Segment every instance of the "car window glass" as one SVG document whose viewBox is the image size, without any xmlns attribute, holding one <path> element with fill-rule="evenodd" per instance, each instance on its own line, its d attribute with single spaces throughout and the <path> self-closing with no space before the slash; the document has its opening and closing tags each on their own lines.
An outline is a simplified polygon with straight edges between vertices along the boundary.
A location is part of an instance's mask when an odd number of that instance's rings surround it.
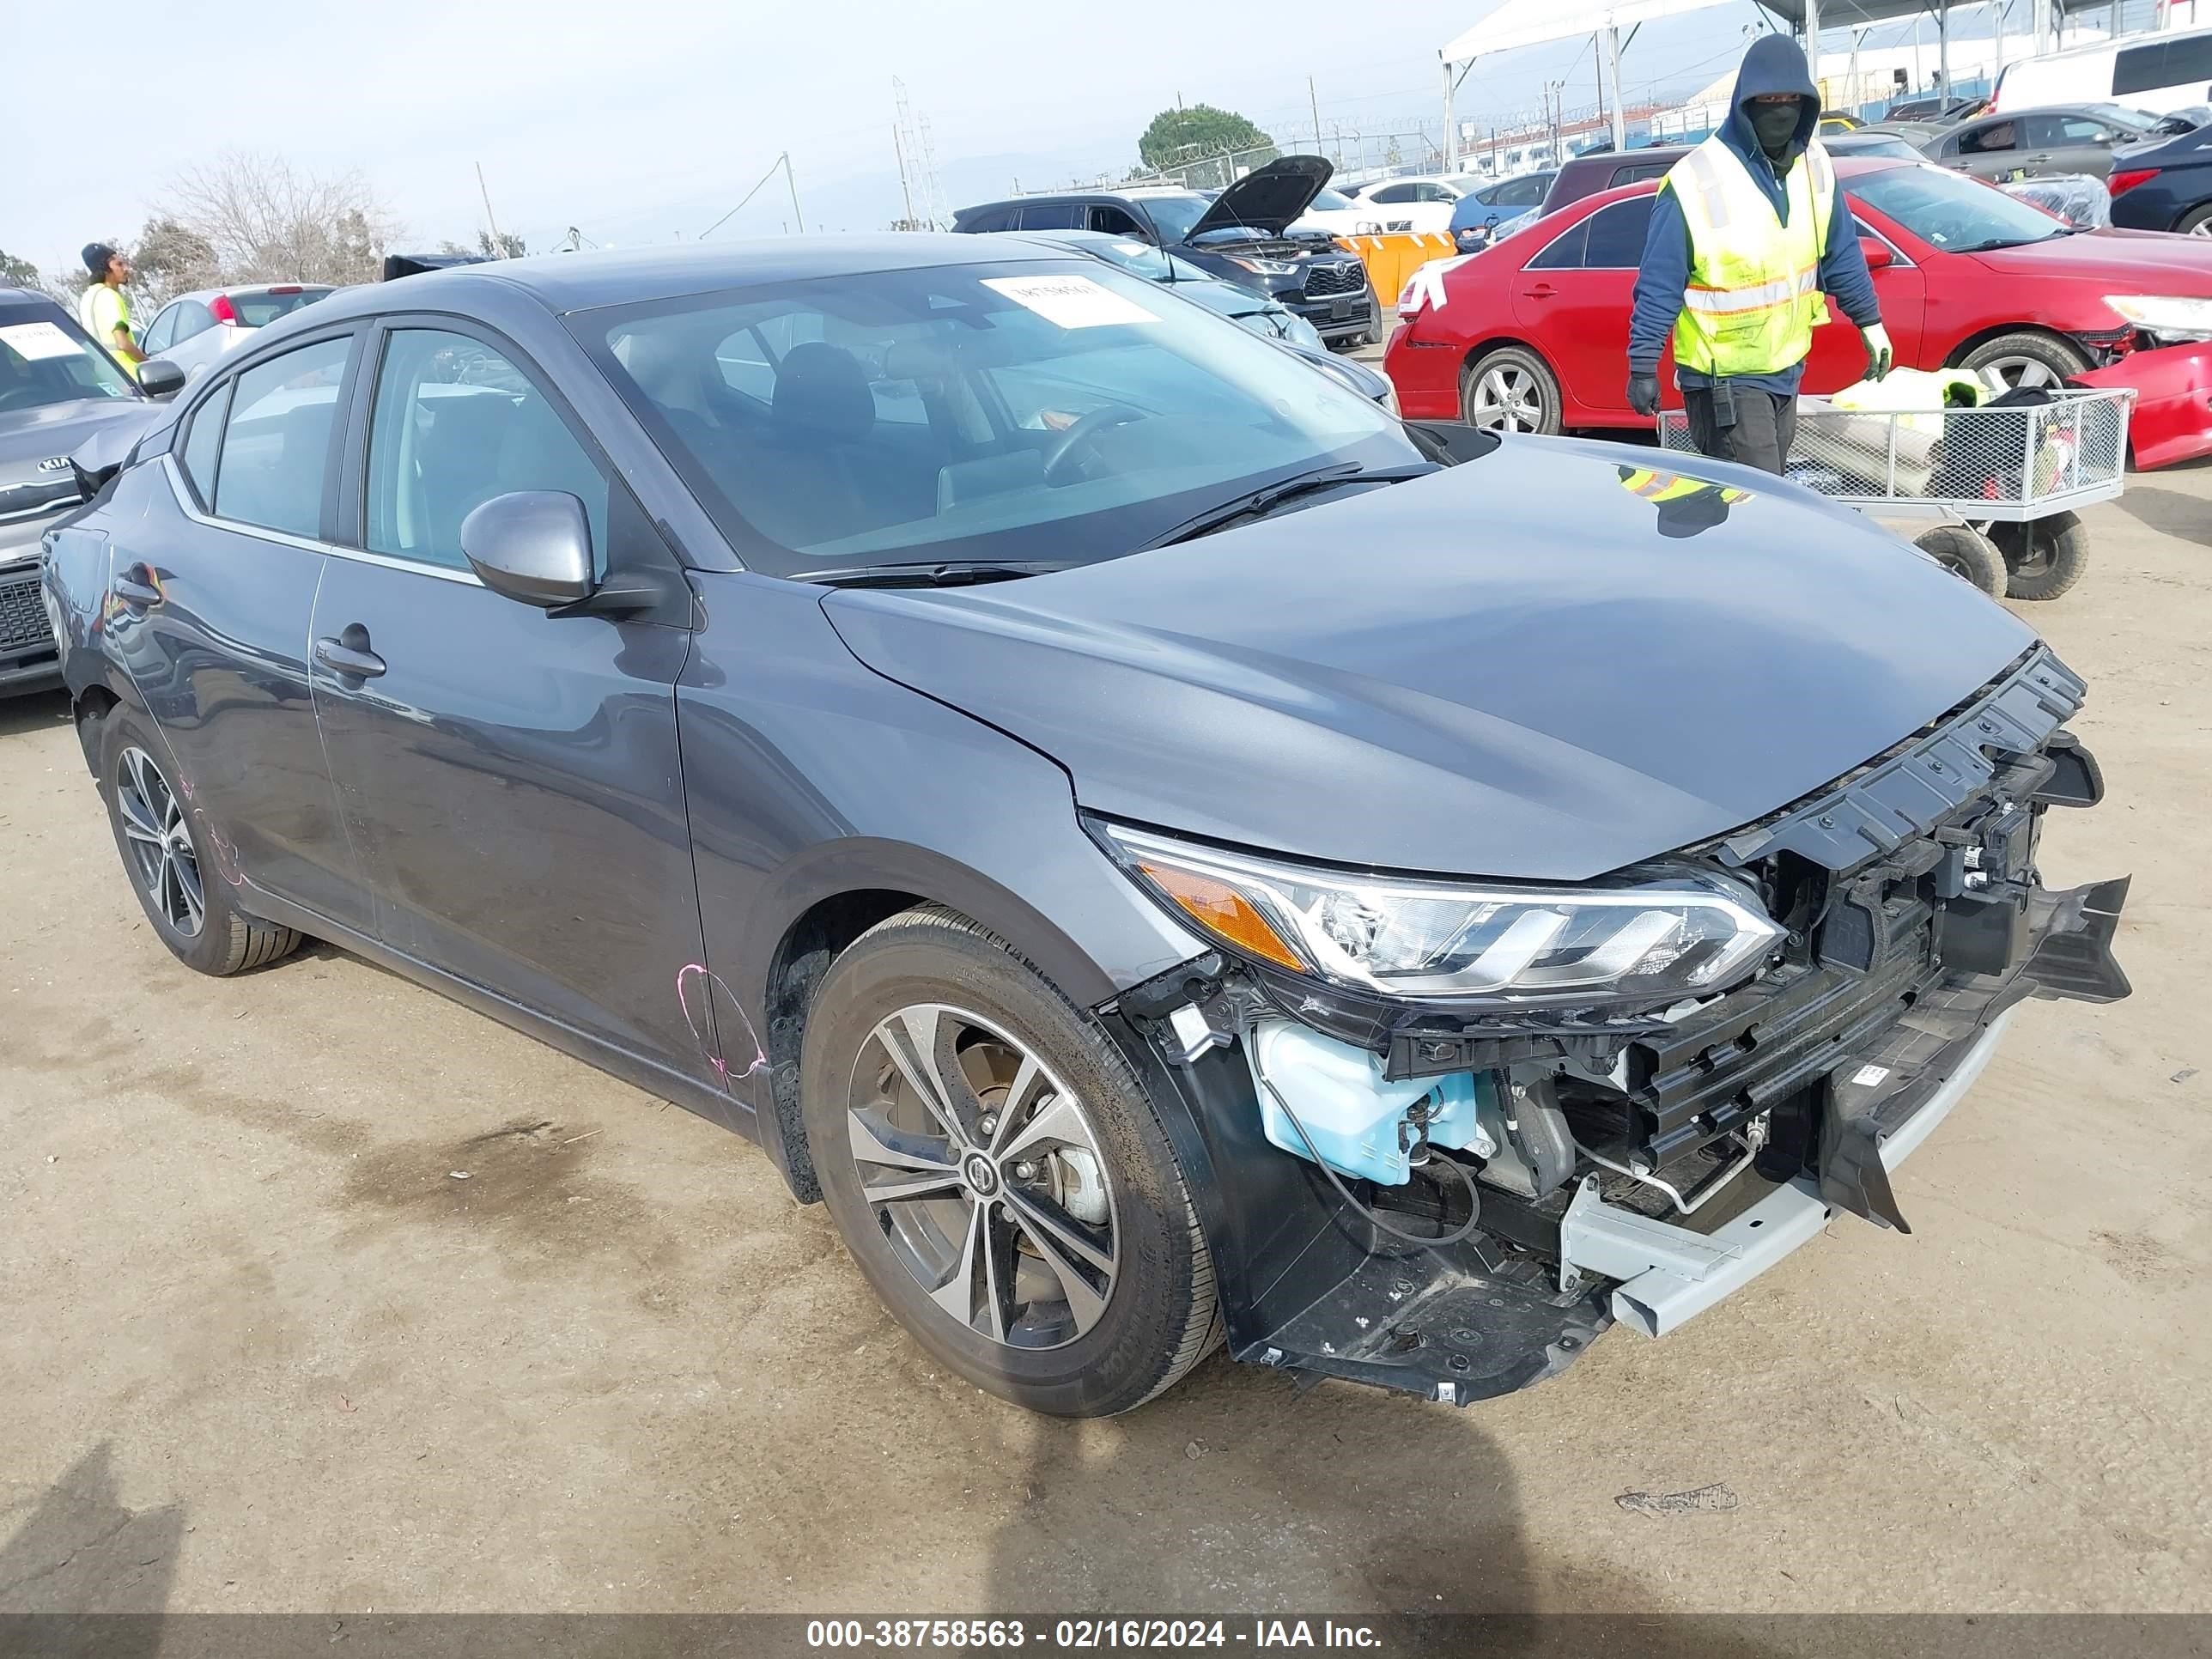
<svg viewBox="0 0 2212 1659">
<path fill-rule="evenodd" d="M 1134 217 L 1124 210 L 1115 206 L 1094 206 L 1089 210 L 1088 228 L 1118 236 L 1144 236 L 1144 230 Z"/>
<path fill-rule="evenodd" d="M 1647 195 L 1609 204 L 1591 216 L 1589 222 L 1582 263 L 1587 269 L 1632 269 L 1640 265 L 1656 197 Z"/>
<path fill-rule="evenodd" d="M 1407 185 L 1389 185 L 1373 191 L 1369 198 L 1376 204 L 1396 204 L 1415 200 L 1414 187 Z"/>
<path fill-rule="evenodd" d="M 1617 187 L 1620 185 L 1662 176 L 1671 169 L 1672 162 L 1632 164 L 1615 168 L 1611 182 L 1612 185 Z"/>
<path fill-rule="evenodd" d="M 799 281 L 570 318 L 601 367 L 751 567 L 785 575 L 861 563 L 956 558 L 1078 561 L 1121 555 L 1240 486 L 1340 458 L 1401 453 L 1402 431 L 1365 399 L 1281 349 L 1104 262 L 1073 259 L 886 270 L 823 281 Z M 716 362 L 748 338 L 768 395 L 735 387 Z M 812 337 L 777 352 L 776 335 Z"/>
<path fill-rule="evenodd" d="M 458 568 L 468 568 L 460 546 L 460 526 L 474 508 L 499 495 L 518 491 L 557 491 L 578 497 L 587 513 L 595 564 L 605 573 L 609 486 L 605 477 L 542 391 L 505 356 L 477 338 L 441 331 L 409 329 L 389 336 L 371 417 L 367 482 L 367 548 L 374 551 Z"/>
<path fill-rule="evenodd" d="M 2106 124 L 2088 117 L 2067 116 L 2056 118 L 2042 117 L 2040 124 L 2056 128 L 2055 135 L 2037 137 L 2037 143 L 2105 145 L 2115 143 L 2119 136 Z"/>
<path fill-rule="evenodd" d="M 2212 82 L 2212 36 L 2177 37 L 2166 42 L 2163 73 L 2166 78 L 2160 84 L 2174 87 L 2186 83 Z"/>
<path fill-rule="evenodd" d="M 1502 206 L 1533 206 L 1541 199 L 1546 181 L 1540 177 L 1531 176 L 1510 181 L 1500 186 L 1493 198 L 1493 204 Z"/>
<path fill-rule="evenodd" d="M 1081 205 L 1073 204 L 1043 204 L 1026 206 L 1021 212 L 1020 228 L 1026 230 L 1079 228 L 1084 227 L 1085 210 Z"/>
<path fill-rule="evenodd" d="M 179 452 L 179 462 L 195 495 L 204 507 L 214 501 L 217 464 L 225 420 L 232 392 L 232 383 L 226 382 L 198 407 L 191 417 L 184 445 Z"/>
<path fill-rule="evenodd" d="M 143 349 L 150 355 L 165 350 L 173 339 L 179 308 L 173 305 L 163 311 L 146 331 L 143 343 Z"/>
<path fill-rule="evenodd" d="M 351 341 L 343 337 L 299 348 L 258 364 L 238 377 L 227 420 L 217 477 L 215 512 L 223 518 L 307 538 L 319 537 L 331 429 Z"/>
<path fill-rule="evenodd" d="M 171 344 L 180 343 L 216 325 L 216 319 L 209 307 L 200 301 L 188 300 L 179 301 L 175 308 L 178 314 Z"/>
<path fill-rule="evenodd" d="M 1012 228 L 1016 210 L 1011 207 L 997 207 L 981 210 L 968 216 L 960 224 L 963 231 L 980 234 L 1002 231 Z"/>
<path fill-rule="evenodd" d="M 1589 221 L 1584 220 L 1559 236 L 1528 261 L 1526 269 L 1565 270 L 1582 266 Z"/>
<path fill-rule="evenodd" d="M 2112 94 L 2116 98 L 2139 92 L 2161 88 L 2173 83 L 2177 77 L 2167 74 L 2168 42 L 2160 41 L 2123 49 L 2115 55 L 2112 75 Z"/>
<path fill-rule="evenodd" d="M 1960 154 L 1975 155 L 2008 151 L 2015 148 L 2015 121 L 2007 119 L 1970 131 L 1960 136 L 1958 147 Z"/>
</svg>

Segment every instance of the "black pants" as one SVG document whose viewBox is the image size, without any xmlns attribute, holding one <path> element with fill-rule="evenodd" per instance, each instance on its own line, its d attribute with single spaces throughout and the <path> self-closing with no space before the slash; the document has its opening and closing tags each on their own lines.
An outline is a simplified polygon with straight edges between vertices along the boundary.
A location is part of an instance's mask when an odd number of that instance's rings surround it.
<svg viewBox="0 0 2212 1659">
<path fill-rule="evenodd" d="M 1717 459 L 1731 460 L 1778 475 L 1783 473 L 1796 425 L 1796 401 L 1794 396 L 1784 397 L 1740 384 L 1731 389 L 1735 416 L 1733 426 L 1721 426 L 1716 418 L 1715 395 L 1711 388 L 1682 388 L 1693 444 L 1700 453 Z"/>
</svg>

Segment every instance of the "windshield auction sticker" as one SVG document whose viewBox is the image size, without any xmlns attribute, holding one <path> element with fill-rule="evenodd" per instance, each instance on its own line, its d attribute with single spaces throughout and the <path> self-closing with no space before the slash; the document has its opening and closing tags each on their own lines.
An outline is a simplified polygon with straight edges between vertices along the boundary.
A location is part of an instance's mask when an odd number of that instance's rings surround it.
<svg viewBox="0 0 2212 1659">
<path fill-rule="evenodd" d="M 0 326 L 0 343 L 5 343 L 27 362 L 75 356 L 80 349 L 79 343 L 52 321 L 37 321 Z"/>
<path fill-rule="evenodd" d="M 981 284 L 1065 329 L 1160 321 L 1158 314 L 1084 276 L 984 278 Z"/>
</svg>

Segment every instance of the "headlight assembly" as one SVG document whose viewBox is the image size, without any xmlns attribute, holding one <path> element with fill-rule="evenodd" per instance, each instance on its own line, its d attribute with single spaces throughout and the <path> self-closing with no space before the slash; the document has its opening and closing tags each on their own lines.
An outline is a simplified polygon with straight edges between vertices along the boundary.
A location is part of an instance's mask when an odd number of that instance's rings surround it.
<svg viewBox="0 0 2212 1659">
<path fill-rule="evenodd" d="M 1231 262 L 1256 274 L 1273 276 L 1293 275 L 1298 268 L 1296 263 L 1288 260 L 1230 255 Z"/>
<path fill-rule="evenodd" d="M 1355 875 L 1223 851 L 1113 824 L 1094 823 L 1091 828 L 1111 855 L 1172 911 L 1243 957 L 1359 991 L 1410 1000 L 1587 1006 L 1610 1000 L 1660 1001 L 1722 990 L 1749 972 L 1784 935 L 1748 890 L 1719 878 L 1689 875 L 1617 886 L 1546 888 Z"/>
<path fill-rule="evenodd" d="M 2162 336 L 2212 337 L 2212 299 L 2182 296 L 2141 295 L 2106 295 L 2103 301 L 2130 324 Z"/>
</svg>

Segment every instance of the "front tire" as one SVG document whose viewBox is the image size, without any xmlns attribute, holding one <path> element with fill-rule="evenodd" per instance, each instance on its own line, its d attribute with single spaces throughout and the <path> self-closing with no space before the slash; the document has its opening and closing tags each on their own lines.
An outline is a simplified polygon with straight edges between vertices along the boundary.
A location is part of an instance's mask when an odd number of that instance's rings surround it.
<svg viewBox="0 0 2212 1659">
<path fill-rule="evenodd" d="M 1557 380 L 1541 356 L 1524 348 L 1507 345 L 1486 352 L 1466 368 L 1462 380 L 1462 420 L 1477 429 L 1556 434 L 1563 430 L 1561 395 Z"/>
<path fill-rule="evenodd" d="M 848 1249 L 890 1311 L 932 1355 L 987 1392 L 1040 1413 L 1102 1417 L 1135 1408 L 1172 1385 L 1219 1339 L 1212 1268 L 1184 1176 L 1136 1073 L 1104 1030 L 1003 941 L 949 910 L 922 906 L 878 924 L 837 957 L 818 990 L 805 1031 L 800 1079 L 803 1119 L 827 1204 Z"/>
<path fill-rule="evenodd" d="M 166 746 L 137 713 L 118 707 L 101 720 L 98 747 L 100 787 L 126 876 L 157 936 L 180 962 L 201 973 L 221 977 L 271 963 L 297 948 L 300 934 L 249 917 L 235 903 L 234 861 L 184 788 Z"/>
</svg>

